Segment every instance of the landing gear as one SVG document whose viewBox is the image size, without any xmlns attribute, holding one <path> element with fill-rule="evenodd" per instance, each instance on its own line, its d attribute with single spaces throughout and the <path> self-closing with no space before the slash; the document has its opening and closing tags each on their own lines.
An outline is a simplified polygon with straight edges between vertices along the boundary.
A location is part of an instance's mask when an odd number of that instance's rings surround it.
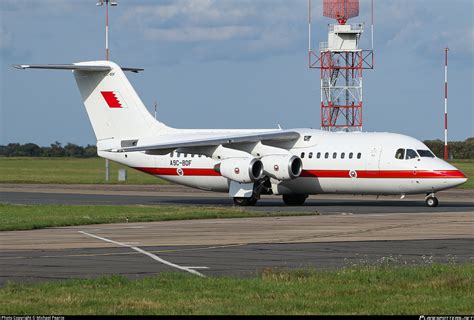
<svg viewBox="0 0 474 320">
<path fill-rule="evenodd" d="M 431 207 L 437 207 L 438 205 L 438 200 L 435 196 L 434 194 L 428 194 L 426 198 L 425 197 L 425 202 L 426 206 Z"/>
<path fill-rule="evenodd" d="M 235 197 L 233 198 L 234 202 L 234 205 L 239 206 L 255 206 L 258 200 L 256 196 L 253 196 L 249 198 L 239 197 Z"/>
<path fill-rule="evenodd" d="M 295 194 L 291 195 L 283 195 L 283 197 L 282 197 L 285 204 L 289 206 L 299 206 L 303 205 L 308 196 L 309 195 L 301 194 L 293 195 Z"/>
</svg>

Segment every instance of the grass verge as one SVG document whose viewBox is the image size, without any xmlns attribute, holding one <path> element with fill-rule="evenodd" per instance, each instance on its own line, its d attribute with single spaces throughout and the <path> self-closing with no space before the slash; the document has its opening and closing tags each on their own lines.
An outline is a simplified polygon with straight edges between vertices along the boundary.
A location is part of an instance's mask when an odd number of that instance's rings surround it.
<svg viewBox="0 0 474 320">
<path fill-rule="evenodd" d="M 105 206 L 61 205 L 22 205 L 0 204 L 0 231 L 27 230 L 51 227 L 69 226 L 86 225 L 108 223 L 117 223 L 130 222 L 142 222 L 176 220 L 231 218 L 260 217 L 271 215 L 270 213 L 245 211 L 239 208 L 202 207 L 172 206 L 144 206 L 140 205 L 126 206 Z M 303 215 L 311 213 L 297 213 L 297 215 Z M 285 215 L 285 213 L 277 213 L 277 215 Z"/>
<path fill-rule="evenodd" d="M 314 271 L 293 271 L 289 272 L 267 271 L 254 278 L 247 279 L 225 278 L 201 278 L 184 274 L 166 274 L 134 281 L 118 276 L 89 280 L 74 280 L 34 284 L 8 284 L 0 289 L 0 314 L 85 314 L 120 315 L 165 314 L 169 315 L 254 314 L 398 314 L 438 314 L 465 315 L 474 313 L 472 302 L 474 287 L 474 263 L 459 265 L 395 266 L 367 266 L 326 272 Z"/>
<path fill-rule="evenodd" d="M 72 158 L 33 158 L 0 158 L 0 183 L 21 183 L 44 184 L 105 184 L 105 160 L 100 158 L 90 158 L 86 159 Z M 155 177 L 121 165 L 111 161 L 110 164 L 110 184 L 167 184 L 164 180 Z M 127 182 L 118 182 L 118 169 L 127 168 L 128 179 Z"/>
</svg>

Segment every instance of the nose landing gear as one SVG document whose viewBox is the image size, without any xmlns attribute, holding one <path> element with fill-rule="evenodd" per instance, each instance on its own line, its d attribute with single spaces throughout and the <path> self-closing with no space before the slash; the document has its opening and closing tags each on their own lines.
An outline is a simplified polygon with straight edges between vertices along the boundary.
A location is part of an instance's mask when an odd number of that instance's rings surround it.
<svg viewBox="0 0 474 320">
<path fill-rule="evenodd" d="M 433 193 L 426 195 L 425 202 L 426 206 L 431 207 L 437 207 L 438 205 L 438 199 L 436 198 L 434 193 Z"/>
</svg>

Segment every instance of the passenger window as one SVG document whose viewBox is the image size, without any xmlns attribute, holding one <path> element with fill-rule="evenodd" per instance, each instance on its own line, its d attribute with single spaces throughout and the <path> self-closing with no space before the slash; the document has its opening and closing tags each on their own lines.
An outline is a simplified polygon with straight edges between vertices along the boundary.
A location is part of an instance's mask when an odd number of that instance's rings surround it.
<svg viewBox="0 0 474 320">
<path fill-rule="evenodd" d="M 325 159 L 328 159 L 329 158 L 329 154 L 327 151 L 325 154 Z"/>
<path fill-rule="evenodd" d="M 178 151 L 177 156 L 177 158 L 180 158 L 181 155 Z"/>
<path fill-rule="evenodd" d="M 345 153 L 343 153 L 345 152 L 341 153 L 341 159 L 344 159 L 345 157 Z"/>
<path fill-rule="evenodd" d="M 361 153 L 358 153 L 357 155 L 357 159 L 361 159 Z"/>
<path fill-rule="evenodd" d="M 415 151 L 411 149 L 407 149 L 406 154 L 406 159 L 414 159 L 418 157 L 418 155 Z"/>
<path fill-rule="evenodd" d="M 199 154 L 198 157 L 201 158 L 202 156 L 202 154 Z"/>
<path fill-rule="evenodd" d="M 349 155 L 349 159 L 352 159 L 353 158 L 353 154 L 352 151 Z"/>
<path fill-rule="evenodd" d="M 174 157 L 174 152 L 171 152 L 170 155 L 170 157 Z"/>
<path fill-rule="evenodd" d="M 313 156 L 313 153 L 311 151 L 309 154 L 309 155 L 310 160 Z"/>
<path fill-rule="evenodd" d="M 319 151 L 317 154 L 317 159 L 320 159 L 321 158 L 321 154 Z"/>
<path fill-rule="evenodd" d="M 301 152 L 301 159 L 304 159 L 305 155 L 304 151 L 302 154 Z"/>
<path fill-rule="evenodd" d="M 333 159 L 336 159 L 337 158 L 337 154 L 335 151 L 333 154 Z"/>
<path fill-rule="evenodd" d="M 405 149 L 401 149 L 403 148 L 399 149 L 396 152 L 395 157 L 396 159 L 403 160 L 405 157 Z"/>
</svg>

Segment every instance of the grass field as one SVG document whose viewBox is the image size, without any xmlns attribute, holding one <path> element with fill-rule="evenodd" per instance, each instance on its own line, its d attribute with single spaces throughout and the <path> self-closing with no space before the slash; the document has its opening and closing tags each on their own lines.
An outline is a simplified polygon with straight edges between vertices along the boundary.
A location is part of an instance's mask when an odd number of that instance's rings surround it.
<svg viewBox="0 0 474 320">
<path fill-rule="evenodd" d="M 90 206 L 68 205 L 20 205 L 0 204 L 0 231 L 24 230 L 39 229 L 49 227 L 69 226 L 99 224 L 104 223 L 116 223 L 131 222 L 141 222 L 158 221 L 227 218 L 261 217 L 270 215 L 271 214 L 263 212 L 255 212 L 245 211 L 240 208 L 195 207 L 179 206 L 144 206 L 140 205 L 130 206 Z M 298 212 L 291 215 L 307 215 L 311 213 Z M 278 212 L 271 215 L 283 216 L 288 214 Z"/>
<path fill-rule="evenodd" d="M 0 183 L 23 183 L 66 184 L 101 184 L 105 183 L 104 175 L 105 169 L 104 159 L 95 158 L 87 159 L 65 158 L 0 158 Z M 133 169 L 128 169 L 128 180 L 125 184 L 159 184 L 168 183 L 163 180 L 137 171 Z M 465 173 L 469 178 L 468 182 L 459 188 L 474 188 L 474 160 L 458 160 L 451 163 Z M 127 167 L 111 162 L 111 179 L 110 183 L 117 184 L 118 169 Z"/>
<path fill-rule="evenodd" d="M 459 265 L 391 266 L 374 266 L 350 267 L 331 272 L 305 271 L 279 272 L 269 270 L 254 278 L 241 279 L 216 277 L 202 278 L 184 274 L 161 274 L 157 276 L 133 281 L 117 276 L 91 280 L 75 280 L 34 284 L 8 284 L 0 290 L 0 314 L 91 314 L 108 315 L 156 314 L 179 315 L 198 314 L 202 315 L 227 314 L 375 314 L 433 314 L 468 315 L 474 313 L 473 297 L 474 287 L 474 263 Z"/>
<path fill-rule="evenodd" d="M 86 159 L 70 158 L 33 158 L 23 157 L 21 158 L 0 158 L 0 183 L 28 183 L 51 184 L 105 184 L 105 160 L 100 158 L 90 158 Z M 129 168 L 127 169 L 128 177 L 127 184 L 161 184 L 166 183 L 165 181 L 144 173 Z M 110 161 L 110 183 L 114 184 L 118 184 L 118 170 L 126 167 Z"/>
</svg>

